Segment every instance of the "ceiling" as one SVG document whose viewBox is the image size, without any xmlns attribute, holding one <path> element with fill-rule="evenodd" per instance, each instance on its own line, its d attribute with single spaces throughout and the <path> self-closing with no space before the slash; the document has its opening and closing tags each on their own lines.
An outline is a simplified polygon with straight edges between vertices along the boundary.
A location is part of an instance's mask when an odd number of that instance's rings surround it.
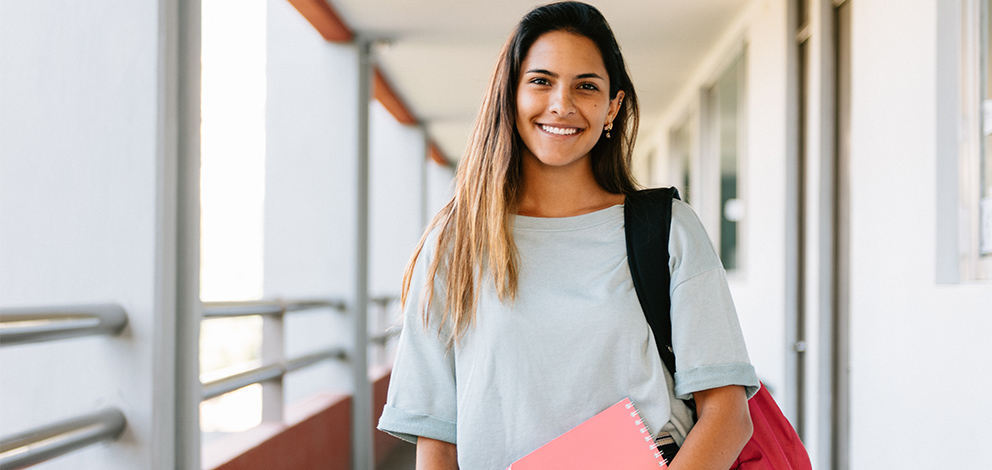
<svg viewBox="0 0 992 470">
<path fill-rule="evenodd" d="M 425 125 L 447 158 L 457 160 L 464 150 L 470 128 L 501 47 L 520 18 L 534 7 L 545 3 L 522 0 L 330 0 L 339 15 L 358 34 L 387 40 L 386 44 L 377 48 L 376 55 L 380 68 L 394 89 Z M 740 12 L 747 0 L 612 0 L 595 4 L 610 22 L 626 59 L 641 105 L 642 129 L 648 129 L 656 116 L 671 103 L 678 91 L 723 31 Z"/>
</svg>

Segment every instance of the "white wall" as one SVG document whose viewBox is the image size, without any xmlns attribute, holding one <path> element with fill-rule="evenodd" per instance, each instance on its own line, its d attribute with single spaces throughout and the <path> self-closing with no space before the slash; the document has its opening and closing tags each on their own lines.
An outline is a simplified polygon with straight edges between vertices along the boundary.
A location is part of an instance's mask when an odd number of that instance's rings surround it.
<svg viewBox="0 0 992 470">
<path fill-rule="evenodd" d="M 426 213 L 428 222 L 438 212 L 450 201 L 453 195 L 454 187 L 455 168 L 453 167 L 438 165 L 432 161 L 427 163 L 427 209 Z"/>
<path fill-rule="evenodd" d="M 427 163 L 425 135 L 419 127 L 400 124 L 378 101 L 373 101 L 370 116 L 371 121 L 370 154 L 370 296 L 399 296 L 403 274 L 407 263 L 424 229 L 421 213 L 425 200 L 421 195 L 424 188 L 423 168 Z"/>
<path fill-rule="evenodd" d="M 163 210 L 166 182 L 160 132 L 160 28 L 158 2 L 104 1 L 96 3 L 41 1 L 0 3 L 0 293 L 0 305 L 7 307 L 115 302 L 123 305 L 129 316 L 129 326 L 119 338 L 98 337 L 0 348 L 0 433 L 4 436 L 111 406 L 120 407 L 129 422 L 127 430 L 118 443 L 91 447 L 49 462 L 37 468 L 171 468 L 171 429 L 153 421 L 153 403 L 171 403 L 174 382 L 169 359 L 156 355 L 155 351 L 173 351 L 161 343 L 171 337 L 160 321 L 174 313 L 162 310 L 157 302 L 174 291 L 174 278 L 169 278 L 171 260 L 159 258 L 175 227 Z M 155 418 L 172 415 L 168 409 Z"/>
<path fill-rule="evenodd" d="M 938 49 L 938 26 L 959 28 L 957 21 L 938 23 L 938 0 L 853 2 L 853 82 L 851 184 L 853 232 L 851 238 L 852 469 L 896 468 L 920 465 L 922 436 L 926 436 L 925 448 L 938 453 L 941 468 L 980 468 L 992 460 L 992 448 L 984 444 L 992 440 L 992 400 L 988 399 L 992 378 L 988 372 L 992 351 L 987 345 L 992 326 L 992 284 L 936 284 L 937 193 L 956 189 L 938 185 L 937 161 L 945 153 L 941 145 L 957 141 L 956 131 L 939 133 L 938 119 L 955 119 L 939 113 L 949 105 L 936 99 L 958 99 L 938 88 L 938 57 L 954 53 L 955 42 L 944 43 L 950 50 Z M 952 31 L 944 32 L 950 38 L 961 38 Z"/>
<path fill-rule="evenodd" d="M 935 451 L 943 468 L 978 468 L 992 459 L 992 450 L 982 444 L 992 439 L 992 401 L 987 397 L 992 378 L 985 370 L 992 357 L 987 338 L 992 331 L 992 283 L 947 282 L 946 266 L 956 266 L 956 251 L 941 248 L 958 217 L 955 205 L 941 203 L 956 193 L 959 97 L 960 3 L 932 0 L 852 2 L 852 93 L 850 261 L 851 375 L 851 469 L 908 468 Z M 793 38 L 784 1 L 755 0 L 727 33 L 684 87 L 679 103 L 665 113 L 652 141 L 665 154 L 669 130 L 696 107 L 700 89 L 707 86 L 736 42 L 746 42 L 748 62 L 748 140 L 743 172 L 747 208 L 745 269 L 731 278 L 732 287 L 753 362 L 784 408 L 793 406 L 788 346 L 786 342 L 789 258 L 786 254 L 790 198 L 788 133 L 796 131 L 789 115 L 788 47 Z M 826 18 L 830 1 L 823 10 L 814 9 L 812 21 L 807 183 L 807 310 L 809 317 L 807 444 L 814 462 L 823 463 L 828 453 L 819 409 L 831 398 L 819 391 L 818 339 L 824 281 L 823 248 L 829 206 L 824 206 L 829 176 L 821 163 L 829 143 L 822 139 L 829 114 L 821 106 L 830 105 L 829 84 L 820 80 L 828 71 Z M 674 184 L 666 161 L 653 164 L 655 184 Z"/>
<path fill-rule="evenodd" d="M 266 298 L 330 298 L 348 301 L 353 293 L 356 205 L 357 105 L 358 53 L 356 47 L 329 43 L 285 0 L 269 0 L 267 23 L 267 72 L 264 240 L 264 292 Z M 286 353 L 290 358 L 322 348 L 342 346 L 350 348 L 353 340 L 351 323 L 346 314 L 333 312 L 291 314 L 285 321 Z M 347 391 L 352 387 L 351 373 L 346 363 L 325 363 L 288 375 L 285 384 L 285 401 L 293 402 L 319 389 Z"/>
</svg>

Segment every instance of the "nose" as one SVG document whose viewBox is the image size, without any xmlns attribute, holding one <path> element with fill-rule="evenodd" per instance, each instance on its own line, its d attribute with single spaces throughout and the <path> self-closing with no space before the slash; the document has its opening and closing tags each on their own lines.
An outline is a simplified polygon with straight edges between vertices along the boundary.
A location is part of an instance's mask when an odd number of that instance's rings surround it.
<svg viewBox="0 0 992 470">
<path fill-rule="evenodd" d="M 569 87 L 558 85 L 551 94 L 549 105 L 549 111 L 553 114 L 563 117 L 574 113 L 575 109 L 573 100 L 572 91 Z"/>
</svg>

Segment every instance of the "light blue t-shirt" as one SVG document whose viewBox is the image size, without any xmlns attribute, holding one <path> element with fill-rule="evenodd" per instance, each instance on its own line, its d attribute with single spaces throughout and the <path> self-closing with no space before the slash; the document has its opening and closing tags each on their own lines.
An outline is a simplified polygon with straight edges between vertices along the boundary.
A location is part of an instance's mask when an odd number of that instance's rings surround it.
<svg viewBox="0 0 992 470">
<path fill-rule="evenodd" d="M 662 364 L 652 334 L 636 297 L 627 262 L 622 204 L 580 216 L 557 218 L 514 217 L 513 237 L 519 254 L 518 294 L 512 303 L 500 302 L 490 279 L 483 279 L 475 325 L 454 345 L 448 348 L 448 328 L 437 324 L 441 307 L 434 307 L 431 324 L 424 326 L 416 291 L 424 286 L 433 245 L 429 240 L 417 263 L 406 308 L 387 400 L 378 428 L 412 442 L 419 436 L 455 443 L 461 470 L 502 470 L 516 460 L 627 396 L 631 398 L 651 432 L 670 431 L 680 445 L 692 424 L 681 400 L 694 392 L 727 385 L 745 385 L 749 397 L 757 391 L 758 379 L 748 357 L 722 266 L 695 213 L 681 201 L 674 201 L 669 250 L 671 279 L 670 288 L 673 310 L 673 343 L 678 369 L 673 385 Z"/>
</svg>

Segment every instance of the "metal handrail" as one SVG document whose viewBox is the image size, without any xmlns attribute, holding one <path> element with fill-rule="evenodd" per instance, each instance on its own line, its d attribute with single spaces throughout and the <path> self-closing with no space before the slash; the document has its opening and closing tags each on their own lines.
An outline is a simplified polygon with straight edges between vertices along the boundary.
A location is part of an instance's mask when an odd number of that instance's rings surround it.
<svg viewBox="0 0 992 470">
<path fill-rule="evenodd" d="M 328 349 L 289 360 L 286 364 L 285 372 L 289 373 L 326 360 L 339 360 L 344 361 L 348 359 L 347 351 L 341 348 Z"/>
<path fill-rule="evenodd" d="M 118 304 L 94 304 L 91 305 L 51 307 L 5 308 L 0 309 L 0 346 L 35 343 L 76 337 L 98 335 L 116 335 L 124 329 L 128 321 L 126 311 Z"/>
<path fill-rule="evenodd" d="M 385 330 L 380 333 L 369 337 L 369 342 L 374 343 L 380 345 L 384 345 L 392 338 L 400 334 L 402 330 L 402 326 L 395 326 Z"/>
<path fill-rule="evenodd" d="M 294 301 L 272 300 L 264 300 L 260 301 L 238 301 L 204 302 L 202 314 L 204 318 L 232 317 L 258 315 L 283 315 L 287 313 L 322 308 L 329 308 L 344 311 L 346 307 L 344 302 L 335 300 L 308 300 Z"/>
<path fill-rule="evenodd" d="M 370 297 L 368 302 L 384 307 L 388 306 L 392 302 L 399 300 L 399 296 L 393 295 L 384 295 L 382 296 Z"/>
<path fill-rule="evenodd" d="M 35 429 L 0 440 L 0 470 L 12 470 L 27 467 L 68 453 L 95 443 L 116 439 L 126 427 L 126 420 L 122 412 L 115 408 L 109 408 L 98 412 Z"/>
<path fill-rule="evenodd" d="M 283 363 L 264 365 L 231 375 L 202 383 L 202 400 L 207 400 L 236 390 L 250 385 L 280 378 L 288 373 L 322 361 L 334 359 L 347 360 L 347 352 L 343 349 L 328 349 L 289 360 Z"/>
<path fill-rule="evenodd" d="M 380 345 L 384 345 L 393 337 L 399 334 L 401 328 L 399 325 L 395 325 L 382 330 L 376 334 L 369 336 L 369 342 Z M 375 304 L 384 309 L 388 308 L 393 303 L 399 300 L 399 296 L 393 295 L 384 295 L 382 296 L 372 297 L 369 299 L 370 303 Z"/>
</svg>

